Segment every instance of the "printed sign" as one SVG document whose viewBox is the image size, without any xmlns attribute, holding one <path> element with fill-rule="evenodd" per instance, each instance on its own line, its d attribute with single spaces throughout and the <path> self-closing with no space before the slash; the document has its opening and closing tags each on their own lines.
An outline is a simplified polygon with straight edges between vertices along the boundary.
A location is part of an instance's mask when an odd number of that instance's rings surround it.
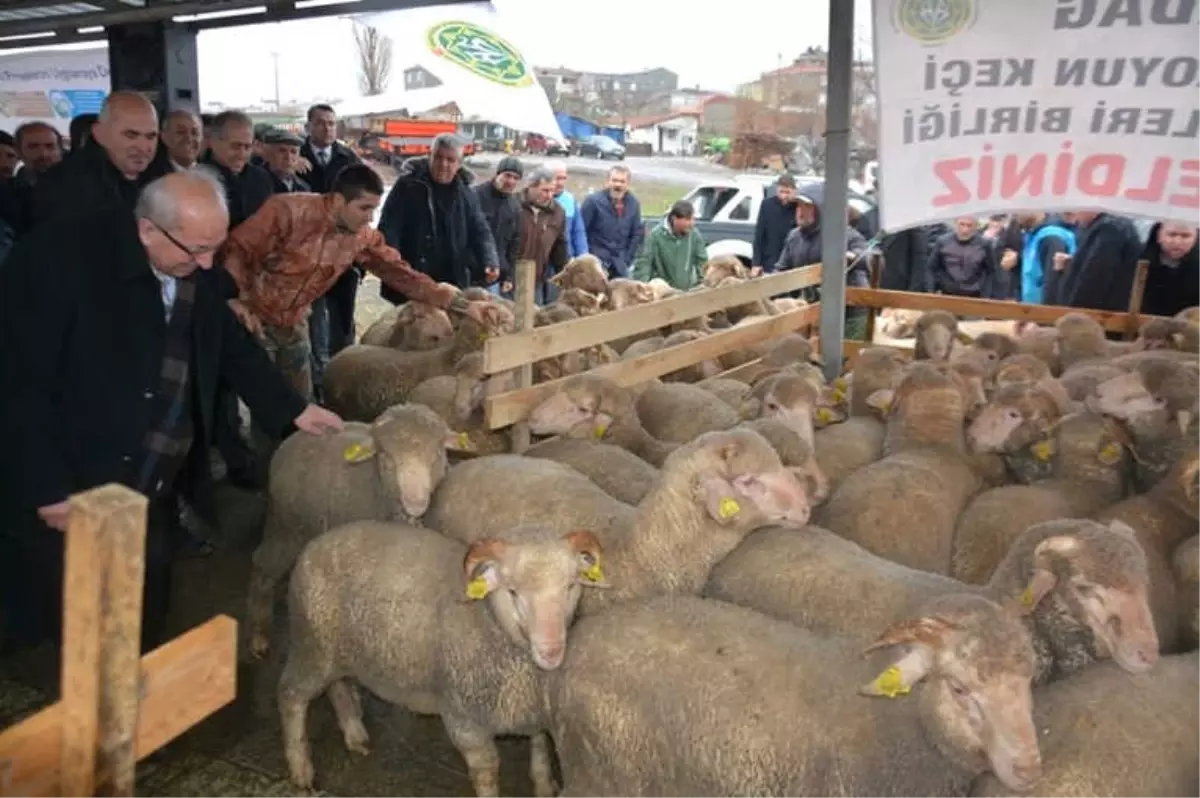
<svg viewBox="0 0 1200 798">
<path fill-rule="evenodd" d="M 83 50 L 58 50 L 0 56 L 0 128 L 11 132 L 25 122 L 37 120 L 49 122 L 64 134 L 68 133 L 70 120 L 81 113 L 98 113 L 109 91 L 110 84 L 107 48 L 92 48 Z"/>
<path fill-rule="evenodd" d="M 1095 210 L 1196 223 L 1200 220 L 1200 17 L 1195 0 L 874 0 L 874 29 L 880 116 L 880 218 L 885 229 L 895 230 L 958 216 L 1022 210 Z"/>
<path fill-rule="evenodd" d="M 431 28 L 428 37 L 428 43 L 432 53 L 464 68 L 476 75 L 504 86 L 525 87 L 534 84 L 531 70 L 518 50 L 502 38 L 473 23 L 455 20 L 438 24 Z"/>
</svg>

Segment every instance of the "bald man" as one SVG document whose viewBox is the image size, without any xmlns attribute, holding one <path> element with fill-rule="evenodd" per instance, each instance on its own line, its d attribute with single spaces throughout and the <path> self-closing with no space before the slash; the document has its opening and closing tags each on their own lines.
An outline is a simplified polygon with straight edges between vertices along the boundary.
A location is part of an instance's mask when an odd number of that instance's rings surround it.
<svg viewBox="0 0 1200 798">
<path fill-rule="evenodd" d="M 91 141 L 82 150 L 46 172 L 34 190 L 32 222 L 35 227 L 47 222 L 90 212 L 101 206 L 116 205 L 131 213 L 141 187 L 169 170 L 164 159 L 156 159 L 159 132 L 157 114 L 149 100 L 140 94 L 129 92 L 114 92 L 108 96 L 92 129 Z"/>
<path fill-rule="evenodd" d="M 214 174 L 200 167 L 148 183 L 131 212 L 113 203 L 76 217 L 67 236 L 54 225 L 41 225 L 18 242 L 0 273 L 0 374 L 6 387 L 0 394 L 0 438 L 6 442 L 0 461 L 0 543 L 8 549 L 0 552 L 0 590 L 11 591 L 0 604 L 21 609 L 9 616 L 9 638 L 28 643 L 58 636 L 63 535 L 50 531 L 66 529 L 68 496 L 112 481 L 131 487 L 149 497 L 143 642 L 148 648 L 164 641 L 172 546 L 176 542 L 177 500 L 182 493 L 201 514 L 214 515 L 206 443 L 212 428 L 218 380 L 226 380 L 246 402 L 264 431 L 282 438 L 294 428 L 314 435 L 341 428 L 340 418 L 300 398 L 233 314 L 213 281 L 196 277 L 209 269 L 228 226 L 223 188 Z"/>
</svg>

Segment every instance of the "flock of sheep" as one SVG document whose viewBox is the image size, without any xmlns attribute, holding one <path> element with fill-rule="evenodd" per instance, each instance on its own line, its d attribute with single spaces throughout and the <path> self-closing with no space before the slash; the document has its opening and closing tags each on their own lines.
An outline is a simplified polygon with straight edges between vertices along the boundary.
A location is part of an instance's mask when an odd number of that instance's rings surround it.
<svg viewBox="0 0 1200 798">
<path fill-rule="evenodd" d="M 1194 313 L 1148 322 L 1134 342 L 1111 342 L 1090 316 L 1068 313 L 1054 326 L 967 337 L 946 311 L 928 311 L 913 321 L 914 351 L 868 346 L 843 376 L 827 384 L 807 339 L 795 334 L 630 388 L 582 371 L 795 307 L 795 300 L 772 300 L 536 364 L 541 381 L 571 375 L 527 417 L 538 442 L 520 456 L 482 422 L 482 399 L 513 384 L 507 375 L 483 375 L 482 341 L 513 330 L 512 305 L 497 298 L 485 325 L 412 304 L 387 315 L 330 363 L 325 380 L 328 401 L 349 422 L 338 436 L 288 438 L 272 459 L 265 538 L 254 556 L 247 623 L 254 656 L 267 652 L 277 590 L 289 573 L 287 657 L 277 690 L 285 754 L 295 784 L 314 787 L 305 716 L 312 699 L 327 694 L 350 752 L 368 753 L 359 688 L 416 712 L 440 715 L 479 796 L 498 795 L 497 735 L 531 736 L 530 774 L 536 795 L 1197 795 L 1200 791 L 1200 634 L 1197 422 L 1200 334 Z M 558 276 L 563 298 L 538 312 L 539 325 L 658 299 L 672 292 L 660 286 L 607 279 L 586 255 Z M 711 263 L 708 286 L 744 279 L 736 263 Z M 447 451 L 480 455 L 450 466 Z M 555 784 L 553 750 L 565 784 Z M 715 376 L 738 365 L 738 379 Z"/>
</svg>

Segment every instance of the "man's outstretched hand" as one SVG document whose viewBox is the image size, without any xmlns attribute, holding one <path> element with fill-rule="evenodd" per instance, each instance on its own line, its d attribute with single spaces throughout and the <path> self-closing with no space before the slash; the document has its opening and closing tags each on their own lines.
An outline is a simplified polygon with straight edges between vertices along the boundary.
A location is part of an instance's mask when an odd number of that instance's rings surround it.
<svg viewBox="0 0 1200 798">
<path fill-rule="evenodd" d="M 293 422 L 296 428 L 308 434 L 318 436 L 343 430 L 342 418 L 326 409 L 314 404 L 309 404 L 305 409 Z"/>
<path fill-rule="evenodd" d="M 495 311 L 489 312 L 494 306 L 493 303 L 486 301 L 472 301 L 465 307 L 464 312 L 467 316 L 486 329 L 492 327 L 493 321 L 490 317 Z"/>
</svg>

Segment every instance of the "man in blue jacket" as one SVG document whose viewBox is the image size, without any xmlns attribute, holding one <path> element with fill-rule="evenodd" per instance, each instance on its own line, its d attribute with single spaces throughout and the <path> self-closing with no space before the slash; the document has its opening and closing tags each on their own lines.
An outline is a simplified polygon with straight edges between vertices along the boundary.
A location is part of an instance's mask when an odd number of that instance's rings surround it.
<svg viewBox="0 0 1200 798">
<path fill-rule="evenodd" d="M 1024 233 L 1024 243 L 1020 258 L 1021 271 L 1020 286 L 1020 298 L 1023 303 L 1058 305 L 1058 279 L 1061 273 L 1055 266 L 1055 256 L 1061 253 L 1074 255 L 1076 247 L 1075 235 L 1058 218 L 1049 216 L 1044 211 L 1016 214 L 1017 221 Z"/>
<path fill-rule="evenodd" d="M 640 250 L 644 235 L 639 202 L 629 189 L 630 173 L 629 168 L 619 165 L 612 167 L 609 173 L 607 188 L 604 192 L 594 192 L 584 202 L 580 210 L 591 254 L 595 255 L 606 266 L 610 277 L 627 277 L 633 262 Z"/>
<path fill-rule="evenodd" d="M 569 258 L 574 258 L 589 252 L 587 237 L 579 207 L 573 195 L 565 189 L 569 171 L 564 163 L 556 163 L 552 165 L 554 177 L 554 184 L 555 198 L 566 214 L 567 228 L 566 232 Z"/>
</svg>

